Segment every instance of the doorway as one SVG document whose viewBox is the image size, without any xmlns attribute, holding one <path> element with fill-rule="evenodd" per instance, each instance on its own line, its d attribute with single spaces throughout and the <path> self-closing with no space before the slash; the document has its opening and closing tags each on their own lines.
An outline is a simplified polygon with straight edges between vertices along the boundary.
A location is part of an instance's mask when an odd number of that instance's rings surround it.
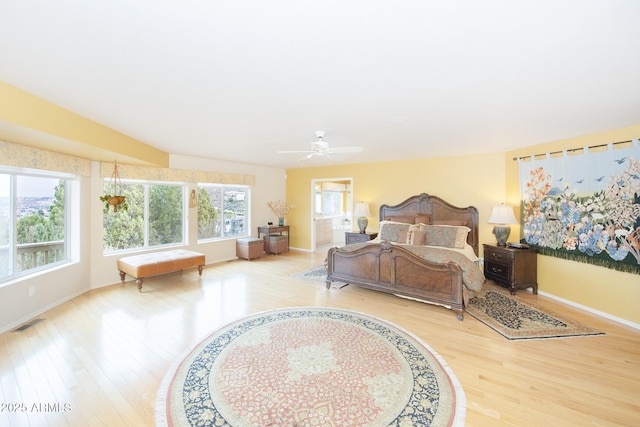
<svg viewBox="0 0 640 427">
<path fill-rule="evenodd" d="M 334 178 L 312 179 L 311 188 L 312 199 L 311 204 L 311 229 L 312 243 L 311 248 L 313 252 L 327 251 L 331 246 L 341 246 L 345 244 L 345 231 L 352 231 L 352 216 L 353 204 L 352 193 L 353 180 L 350 176 L 342 178 Z"/>
</svg>

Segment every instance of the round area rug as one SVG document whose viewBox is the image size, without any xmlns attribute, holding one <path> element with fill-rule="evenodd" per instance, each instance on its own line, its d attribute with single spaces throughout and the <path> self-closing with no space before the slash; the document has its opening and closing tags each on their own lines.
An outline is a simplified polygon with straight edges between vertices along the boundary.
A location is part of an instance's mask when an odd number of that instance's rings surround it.
<svg viewBox="0 0 640 427">
<path fill-rule="evenodd" d="M 268 311 L 243 318 L 216 331 L 194 347 L 167 374 L 158 395 L 156 423 L 161 426 L 454 426 L 464 424 L 466 398 L 458 380 L 442 358 L 416 336 L 386 321 L 358 312 L 331 308 L 299 307 Z"/>
</svg>

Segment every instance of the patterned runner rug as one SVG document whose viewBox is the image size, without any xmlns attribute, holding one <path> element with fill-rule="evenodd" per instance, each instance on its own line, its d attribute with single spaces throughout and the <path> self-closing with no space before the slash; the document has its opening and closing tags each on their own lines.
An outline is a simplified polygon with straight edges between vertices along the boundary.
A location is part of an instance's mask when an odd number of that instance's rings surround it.
<svg viewBox="0 0 640 427">
<path fill-rule="evenodd" d="M 603 333 L 585 325 L 548 310 L 528 304 L 516 296 L 510 295 L 509 291 L 491 282 L 487 282 L 484 289 L 473 297 L 466 308 L 466 312 L 510 340 L 538 339 L 593 335 L 602 335 Z"/>
<path fill-rule="evenodd" d="M 324 286 L 326 285 L 326 281 L 327 271 L 324 266 L 318 266 L 312 268 L 308 270 L 292 274 L 291 277 L 310 282 Z M 334 281 L 336 282 L 332 282 L 332 287 L 338 289 L 348 285 L 347 283 Z"/>
<path fill-rule="evenodd" d="M 466 410 L 465 394 L 454 374 L 441 357 L 417 337 L 393 324 L 365 314 L 347 310 L 313 307 L 299 307 L 269 311 L 243 318 L 220 329 L 190 350 L 182 361 L 169 371 L 158 394 L 156 418 L 157 425 L 168 426 L 208 425 L 221 426 L 463 426 Z"/>
</svg>

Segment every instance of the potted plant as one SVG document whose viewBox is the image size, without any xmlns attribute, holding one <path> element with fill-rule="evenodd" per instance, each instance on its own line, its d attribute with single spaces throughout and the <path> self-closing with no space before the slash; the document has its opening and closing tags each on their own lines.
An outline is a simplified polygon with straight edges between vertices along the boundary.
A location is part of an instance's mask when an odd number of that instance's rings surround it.
<svg viewBox="0 0 640 427">
<path fill-rule="evenodd" d="M 128 210 L 128 205 L 126 202 L 126 197 L 119 193 L 122 187 L 118 170 L 117 162 L 114 162 L 114 169 L 111 178 L 110 183 L 113 187 L 113 194 L 107 194 L 100 196 L 100 200 L 105 203 L 104 209 L 104 213 L 108 212 L 110 207 L 113 206 L 113 213 L 117 212 L 119 208 L 126 210 Z"/>
<path fill-rule="evenodd" d="M 117 212 L 119 208 L 126 210 L 128 210 L 128 205 L 126 202 L 126 197 L 123 195 L 110 195 L 106 195 L 100 196 L 100 200 L 105 203 L 104 212 L 107 213 L 112 205 L 113 207 L 113 213 Z"/>
</svg>

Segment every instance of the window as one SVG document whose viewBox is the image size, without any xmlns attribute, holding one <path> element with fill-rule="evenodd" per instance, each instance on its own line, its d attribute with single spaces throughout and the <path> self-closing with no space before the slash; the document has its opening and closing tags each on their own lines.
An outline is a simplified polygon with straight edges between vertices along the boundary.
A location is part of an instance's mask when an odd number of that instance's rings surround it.
<svg viewBox="0 0 640 427">
<path fill-rule="evenodd" d="M 14 169 L 0 169 L 0 282 L 32 273 L 69 261 L 67 237 L 68 229 L 70 184 L 73 180 L 71 176 L 32 170 Z"/>
<path fill-rule="evenodd" d="M 155 183 L 139 183 L 127 181 L 122 181 L 121 193 L 126 197 L 127 209 L 120 208 L 116 211 L 111 208 L 107 209 L 103 217 L 103 248 L 105 252 L 115 252 L 169 245 L 183 244 L 186 233 L 185 208 L 185 186 L 177 184 Z M 113 191 L 113 184 L 105 179 L 104 188 L 105 194 Z"/>
<path fill-rule="evenodd" d="M 249 188 L 245 186 L 232 186 L 208 184 L 200 184 L 198 188 L 198 240 L 215 239 L 248 236 L 248 215 Z"/>
<path fill-rule="evenodd" d="M 324 217 L 337 216 L 342 215 L 344 211 L 343 204 L 343 193 L 339 192 L 329 191 L 323 191 L 317 194 L 319 201 L 316 202 L 316 205 L 321 207 L 320 212 Z"/>
</svg>

